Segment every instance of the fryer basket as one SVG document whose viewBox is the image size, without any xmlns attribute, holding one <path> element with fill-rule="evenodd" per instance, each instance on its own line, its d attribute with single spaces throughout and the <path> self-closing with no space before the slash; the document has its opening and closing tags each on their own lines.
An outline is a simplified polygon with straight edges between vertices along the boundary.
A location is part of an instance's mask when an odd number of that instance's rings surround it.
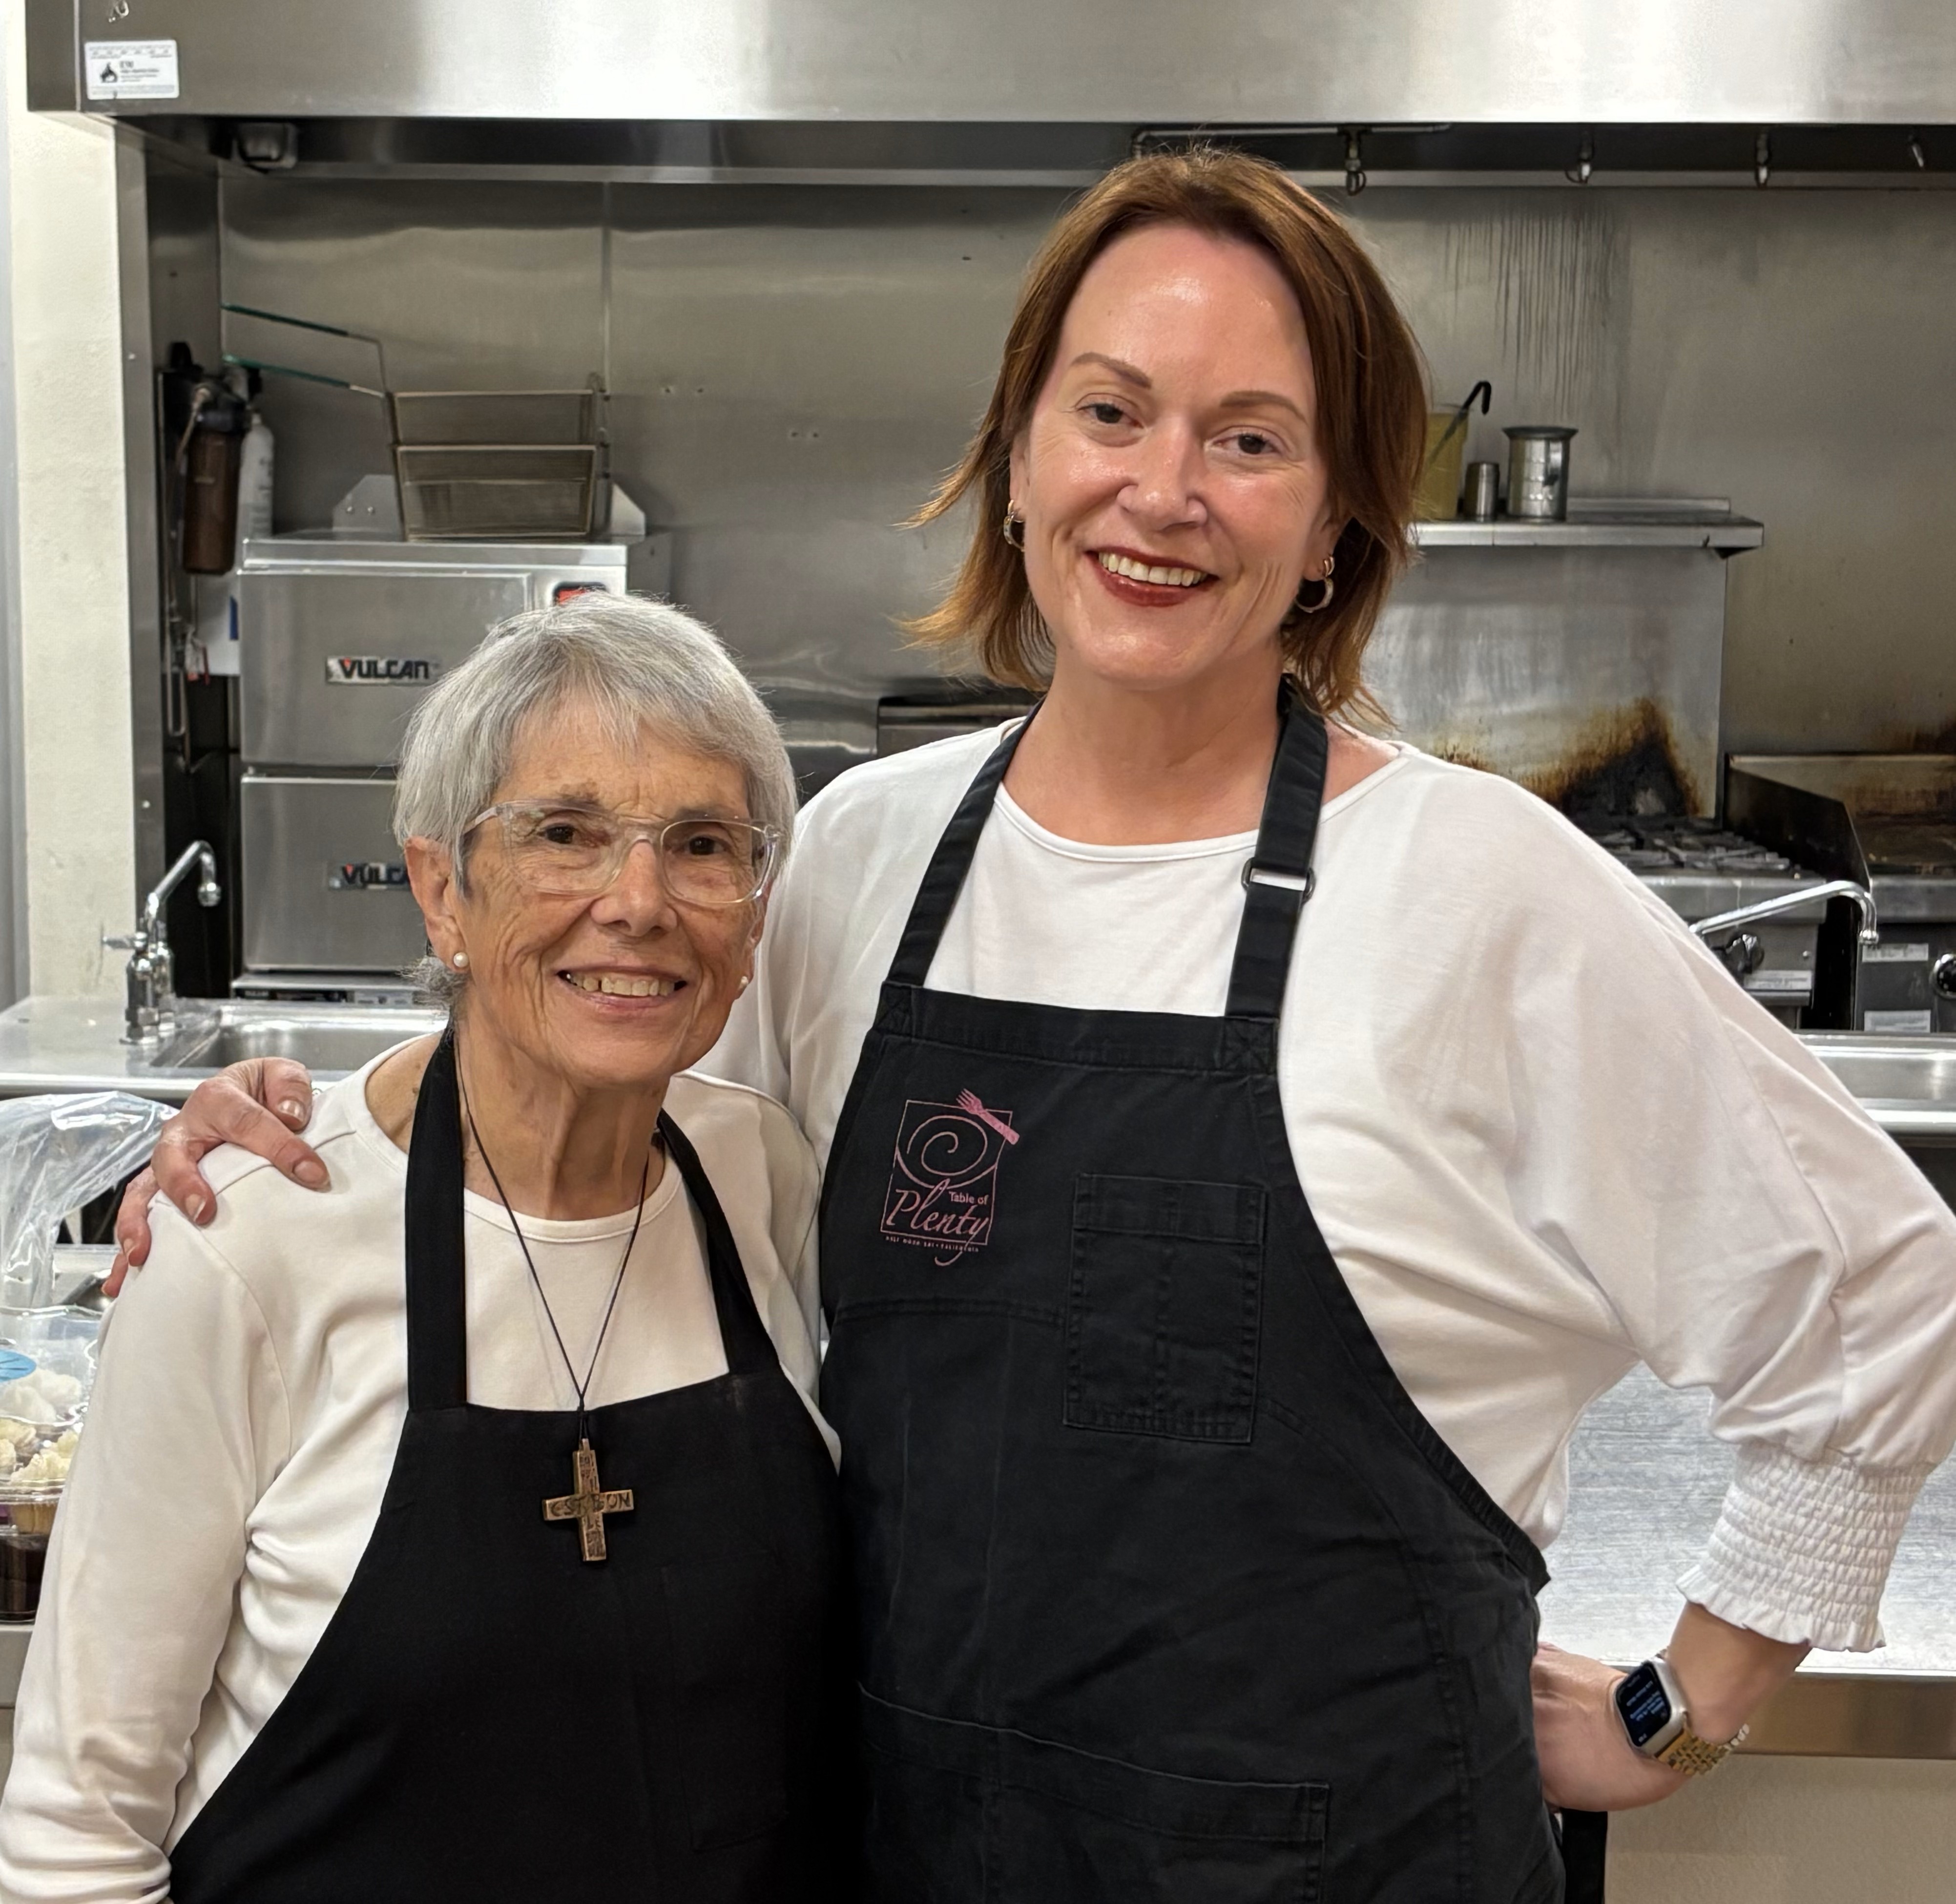
<svg viewBox="0 0 1956 1904">
<path fill-rule="evenodd" d="M 600 451 L 597 445 L 478 444 L 448 446 L 400 444 L 394 451 L 404 535 L 410 541 L 582 540 L 592 532 L 599 491 Z"/>
</svg>

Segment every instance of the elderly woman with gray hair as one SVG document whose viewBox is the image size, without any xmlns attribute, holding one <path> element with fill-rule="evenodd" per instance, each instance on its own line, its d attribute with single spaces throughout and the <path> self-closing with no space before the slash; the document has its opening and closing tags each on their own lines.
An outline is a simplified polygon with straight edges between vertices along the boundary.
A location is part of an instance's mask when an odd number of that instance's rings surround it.
<svg viewBox="0 0 1956 1904">
<path fill-rule="evenodd" d="M 850 1760 L 830 1734 L 846 1688 L 833 1445 L 813 1406 L 816 1167 L 787 1114 L 751 1090 L 690 1075 L 746 985 L 795 800 L 787 761 L 767 712 L 711 634 L 672 608 L 596 595 L 516 618 L 441 684 L 416 714 L 402 759 L 396 823 L 432 950 L 430 987 L 451 1005 L 446 1031 L 395 1048 L 326 1094 L 311 1126 L 332 1188 L 314 1196 L 242 1151 L 214 1160 L 222 1211 L 203 1230 L 159 1208 L 154 1249 L 172 1269 L 131 1285 L 108 1330 L 88 1436 L 61 1516 L 0 1818 L 0 1889 L 9 1899 L 232 1900 L 636 1898 L 776 1903 L 828 1896 L 838 1881 L 826 1834 L 847 1815 L 819 1785 Z"/>
</svg>

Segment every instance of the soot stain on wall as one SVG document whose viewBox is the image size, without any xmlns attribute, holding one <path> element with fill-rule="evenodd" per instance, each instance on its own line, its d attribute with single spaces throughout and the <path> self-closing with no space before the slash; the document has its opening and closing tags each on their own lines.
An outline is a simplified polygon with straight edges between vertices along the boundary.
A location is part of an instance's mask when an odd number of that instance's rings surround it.
<svg viewBox="0 0 1956 1904">
<path fill-rule="evenodd" d="M 1550 763 L 1509 775 L 1570 817 L 1607 815 L 1648 817 L 1698 811 L 1700 792 L 1695 778 L 1682 763 L 1665 714 L 1653 701 L 1642 698 L 1623 707 L 1601 711 L 1583 726 L 1575 740 Z M 1441 758 L 1483 771 L 1499 771 L 1474 747 L 1440 740 L 1428 749 Z"/>
</svg>

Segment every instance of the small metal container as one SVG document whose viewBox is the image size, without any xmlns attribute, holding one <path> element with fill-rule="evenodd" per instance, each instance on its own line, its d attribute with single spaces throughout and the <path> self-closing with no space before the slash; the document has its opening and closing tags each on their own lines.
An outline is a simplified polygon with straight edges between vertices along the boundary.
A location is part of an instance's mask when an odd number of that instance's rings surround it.
<svg viewBox="0 0 1956 1904">
<path fill-rule="evenodd" d="M 1477 522 L 1490 522 L 1497 517 L 1499 499 L 1499 466 L 1494 461 L 1475 461 L 1466 468 L 1463 505 L 1465 516 Z"/>
<path fill-rule="evenodd" d="M 1504 431 L 1510 443 L 1507 513 L 1513 518 L 1534 520 L 1563 520 L 1566 517 L 1569 486 L 1570 444 L 1577 431 L 1566 427 L 1532 425 L 1508 427 Z"/>
</svg>

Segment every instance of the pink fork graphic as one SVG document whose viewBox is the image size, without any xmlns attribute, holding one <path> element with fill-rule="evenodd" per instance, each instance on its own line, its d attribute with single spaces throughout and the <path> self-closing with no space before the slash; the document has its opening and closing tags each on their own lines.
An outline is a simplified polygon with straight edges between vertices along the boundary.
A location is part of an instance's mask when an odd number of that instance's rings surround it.
<svg viewBox="0 0 1956 1904">
<path fill-rule="evenodd" d="M 956 1100 L 960 1108 L 979 1119 L 1010 1145 L 1016 1145 L 1021 1135 L 987 1109 L 975 1094 L 967 1089 L 960 1092 Z"/>
</svg>

